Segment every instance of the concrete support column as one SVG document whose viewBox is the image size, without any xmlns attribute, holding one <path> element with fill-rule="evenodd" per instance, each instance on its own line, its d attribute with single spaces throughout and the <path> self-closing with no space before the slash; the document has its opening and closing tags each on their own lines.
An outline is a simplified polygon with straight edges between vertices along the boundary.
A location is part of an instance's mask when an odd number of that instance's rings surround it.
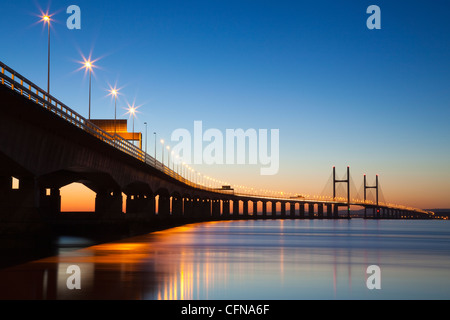
<svg viewBox="0 0 450 320">
<path fill-rule="evenodd" d="M 163 195 L 159 195 L 158 204 L 158 215 L 161 217 L 169 217 L 170 215 L 170 197 L 168 196 Z"/>
<path fill-rule="evenodd" d="M 183 208 L 182 199 L 183 198 L 176 196 L 178 197 L 172 197 L 172 215 L 179 218 L 182 217 Z"/>
<path fill-rule="evenodd" d="M 230 201 L 228 200 L 224 200 L 223 199 L 222 204 L 223 217 L 228 218 L 230 217 Z"/>
<path fill-rule="evenodd" d="M 133 194 L 128 194 L 126 198 L 126 214 L 134 214 L 138 216 L 142 219 L 147 219 L 155 215 L 155 200 L 153 195 L 137 194 L 131 195 Z"/>
<path fill-rule="evenodd" d="M 276 212 L 277 202 L 272 202 L 272 212 L 271 217 L 272 219 L 276 219 Z"/>
<path fill-rule="evenodd" d="M 101 191 L 97 193 L 95 201 L 95 212 L 104 217 L 114 217 L 118 215 L 122 214 L 122 196 L 120 190 L 116 190 L 114 191 Z M 55 199 L 50 201 L 59 201 L 59 209 L 60 207 L 60 200 L 59 189 L 56 195 L 56 190 L 51 191 L 50 199 L 54 197 Z"/>
<path fill-rule="evenodd" d="M 326 205 L 327 209 L 327 217 L 328 219 L 332 219 L 333 215 L 332 210 L 332 205 L 330 204 L 328 204 Z"/>
<path fill-rule="evenodd" d="M 184 200 L 184 216 L 188 218 L 192 218 L 194 216 L 193 207 L 193 199 L 189 197 L 186 197 Z"/>
<path fill-rule="evenodd" d="M 194 218 L 198 218 L 201 217 L 201 199 L 197 198 L 193 198 L 192 201 L 192 215 Z"/>
<path fill-rule="evenodd" d="M 339 206 L 336 204 L 334 204 L 333 213 L 333 217 L 334 219 L 338 219 L 339 217 Z"/>
<path fill-rule="evenodd" d="M 314 217 L 314 205 L 313 203 L 309 203 L 308 206 L 309 215 L 308 216 L 309 219 L 313 219 Z"/>
<path fill-rule="evenodd" d="M 209 199 L 203 199 L 202 202 L 202 218 L 206 218 L 207 219 L 211 218 L 212 213 L 211 200 Z"/>
<path fill-rule="evenodd" d="M 135 200 L 136 195 L 128 194 L 126 195 L 125 212 L 128 214 L 134 213 L 138 212 L 137 206 L 136 199 Z"/>
<path fill-rule="evenodd" d="M 249 217 L 248 206 L 248 200 L 243 200 L 243 214 L 244 218 L 248 218 Z"/>
<path fill-rule="evenodd" d="M 304 219 L 305 217 L 305 205 L 304 203 L 300 203 L 299 206 L 299 215 L 300 219 Z"/>
<path fill-rule="evenodd" d="M 219 219 L 220 217 L 220 201 L 221 200 L 216 199 L 212 200 L 212 217 L 216 219 Z"/>
<path fill-rule="evenodd" d="M 319 203 L 318 206 L 318 217 L 319 219 L 323 219 L 323 204 Z"/>
<path fill-rule="evenodd" d="M 40 206 L 40 210 L 46 214 L 51 216 L 59 214 L 61 211 L 61 201 L 60 190 L 57 188 L 43 188 L 41 191 Z M 105 209 L 109 206 L 104 202 Z M 97 193 L 97 198 L 99 195 Z M 106 201 L 107 196 L 105 196 Z M 97 203 L 96 206 L 97 208 Z"/>
<path fill-rule="evenodd" d="M 147 195 L 147 200 L 145 204 L 144 211 L 149 217 L 154 217 L 155 215 L 155 199 L 154 195 Z"/>
<path fill-rule="evenodd" d="M 295 217 L 295 202 L 291 202 L 290 204 L 289 217 L 292 219 L 296 218 Z"/>
<path fill-rule="evenodd" d="M 253 201 L 253 218 L 256 219 L 258 218 L 258 201 Z"/>
<path fill-rule="evenodd" d="M 239 200 L 234 200 L 233 203 L 233 218 L 239 218 Z"/>
<path fill-rule="evenodd" d="M 263 219 L 267 219 L 267 203 L 266 201 L 262 201 L 262 215 Z"/>
<path fill-rule="evenodd" d="M 281 202 L 281 218 L 284 219 L 286 218 L 286 204 L 285 202 Z"/>
</svg>

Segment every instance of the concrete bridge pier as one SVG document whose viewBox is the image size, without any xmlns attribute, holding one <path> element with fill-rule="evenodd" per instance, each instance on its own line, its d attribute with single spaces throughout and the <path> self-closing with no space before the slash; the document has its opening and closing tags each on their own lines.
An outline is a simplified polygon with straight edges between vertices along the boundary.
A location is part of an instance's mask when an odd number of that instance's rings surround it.
<svg viewBox="0 0 450 320">
<path fill-rule="evenodd" d="M 262 217 L 263 219 L 267 219 L 267 201 L 262 201 Z"/>
<path fill-rule="evenodd" d="M 202 210 L 202 206 L 201 199 L 197 197 L 194 197 L 192 200 L 192 209 L 193 215 L 192 213 L 193 218 L 198 219 L 201 217 Z"/>
<path fill-rule="evenodd" d="M 243 216 L 246 220 L 247 219 L 249 218 L 248 205 L 249 200 L 243 200 Z"/>
<path fill-rule="evenodd" d="M 193 202 L 192 198 L 188 197 L 184 197 L 183 200 L 183 217 L 188 218 L 188 219 L 193 217 Z"/>
<path fill-rule="evenodd" d="M 230 200 L 227 199 L 222 201 L 222 215 L 223 217 L 228 219 L 230 216 Z"/>
<path fill-rule="evenodd" d="M 388 208 L 387 211 L 388 218 L 392 219 L 393 217 L 392 213 L 392 209 L 390 208 Z"/>
<path fill-rule="evenodd" d="M 333 217 L 332 209 L 332 205 L 330 204 L 328 204 L 326 205 L 327 209 L 327 217 L 328 219 L 332 219 Z"/>
<path fill-rule="evenodd" d="M 207 219 L 211 217 L 211 204 L 210 199 L 201 199 L 201 204 L 200 202 L 201 210 L 201 218 L 203 219 Z"/>
<path fill-rule="evenodd" d="M 276 215 L 277 217 L 276 212 L 277 202 L 273 201 L 275 202 L 272 202 L 271 219 L 276 219 Z"/>
<path fill-rule="evenodd" d="M 239 200 L 233 200 L 233 215 L 232 213 L 233 219 L 239 219 L 240 214 L 239 205 Z"/>
<path fill-rule="evenodd" d="M 40 203 L 39 207 L 40 211 L 44 213 L 49 216 L 55 216 L 61 213 L 61 201 L 60 188 L 42 188 L 40 191 Z M 109 207 L 109 200 L 108 202 L 109 197 L 105 194 L 104 197 L 105 201 L 98 200 L 98 203 L 97 200 L 99 197 L 103 199 L 101 194 L 97 194 L 95 208 L 96 206 L 96 212 L 104 214 Z"/>
<path fill-rule="evenodd" d="M 253 201 L 253 219 L 258 219 L 258 201 Z"/>
<path fill-rule="evenodd" d="M 393 219 L 397 219 L 398 218 L 396 214 L 396 211 L 394 209 L 390 209 L 391 218 Z"/>
<path fill-rule="evenodd" d="M 158 200 L 158 216 L 162 218 L 168 218 L 170 215 L 170 197 L 167 195 L 159 195 Z"/>
<path fill-rule="evenodd" d="M 20 177 L 19 185 L 13 188 L 12 176 L 0 176 L 0 235 L 8 235 L 12 233 L 18 234 L 20 239 L 31 235 L 35 230 L 44 228 L 45 217 L 49 217 L 46 211 L 39 208 L 40 200 L 40 190 L 36 180 L 32 177 Z M 58 214 L 60 206 L 59 190 L 56 188 L 57 196 L 53 205 L 53 212 Z M 0 167 L 0 171 L 9 168 Z M 2 240 L 0 236 L 0 248 Z"/>
<path fill-rule="evenodd" d="M 135 216 L 139 219 L 148 220 L 155 215 L 155 203 L 153 195 L 141 194 L 136 194 L 134 195 L 127 195 L 126 202 L 126 211 L 127 215 L 131 214 Z"/>
<path fill-rule="evenodd" d="M 286 212 L 286 202 L 281 202 L 281 216 L 279 216 L 283 219 L 285 219 L 287 217 Z"/>
<path fill-rule="evenodd" d="M 339 206 L 338 204 L 334 204 L 333 213 L 333 217 L 334 219 L 338 219 L 339 217 Z"/>
<path fill-rule="evenodd" d="M 299 215 L 300 219 L 304 219 L 305 217 L 305 207 L 304 203 L 300 203 L 299 206 Z"/>
<path fill-rule="evenodd" d="M 183 216 L 183 202 L 182 197 L 178 196 L 172 196 L 172 216 L 179 219 L 180 218 Z"/>
<path fill-rule="evenodd" d="M 220 204 L 221 204 L 220 200 L 216 199 L 213 199 L 212 202 L 212 217 L 215 219 L 219 219 L 220 217 Z"/>
<path fill-rule="evenodd" d="M 318 205 L 318 217 L 319 219 L 323 219 L 324 215 L 323 217 L 323 204 L 320 203 L 316 205 Z"/>
<path fill-rule="evenodd" d="M 308 217 L 309 219 L 313 219 L 314 217 L 314 203 L 308 203 Z"/>
<path fill-rule="evenodd" d="M 291 202 L 290 204 L 289 217 L 290 219 L 294 219 L 296 214 L 295 211 L 295 203 Z"/>
<path fill-rule="evenodd" d="M 101 191 L 97 192 L 95 200 L 95 212 L 104 218 L 116 218 L 122 215 L 122 195 L 120 190 L 112 190 L 114 191 L 106 190 Z M 57 201 L 57 197 L 60 199 L 59 191 L 53 190 L 50 193 L 50 202 Z"/>
</svg>

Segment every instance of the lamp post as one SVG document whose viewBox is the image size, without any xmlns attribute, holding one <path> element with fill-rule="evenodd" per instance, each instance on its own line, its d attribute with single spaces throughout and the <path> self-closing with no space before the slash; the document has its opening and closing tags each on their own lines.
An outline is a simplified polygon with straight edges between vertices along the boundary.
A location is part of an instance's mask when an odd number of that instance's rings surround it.
<svg viewBox="0 0 450 320">
<path fill-rule="evenodd" d="M 144 162 L 146 162 L 147 148 L 147 122 L 144 122 L 145 128 L 145 147 Z"/>
<path fill-rule="evenodd" d="M 134 121 L 136 110 L 137 109 L 133 106 L 129 106 L 128 112 L 129 112 L 132 117 L 132 136 L 133 146 L 134 144 L 135 139 L 134 134 Z"/>
<path fill-rule="evenodd" d="M 114 96 L 115 106 L 114 123 L 114 143 L 116 139 L 117 125 L 116 127 L 117 115 L 117 98 L 118 90 L 115 88 L 114 88 L 110 90 L 110 94 Z"/>
<path fill-rule="evenodd" d="M 45 23 L 43 24 L 47 23 L 48 27 L 48 61 L 47 80 L 47 93 L 49 96 L 50 92 L 50 23 L 51 19 L 49 15 L 47 14 L 46 14 L 42 16 L 42 21 Z M 48 96 L 48 100 L 50 100 Z"/>
<path fill-rule="evenodd" d="M 176 157 L 177 167 L 177 174 L 179 175 L 180 174 L 179 167 L 179 155 L 178 154 L 174 157 Z"/>
<path fill-rule="evenodd" d="M 164 167 L 164 141 L 162 138 L 160 141 L 162 145 L 162 155 L 161 162 Z"/>
<path fill-rule="evenodd" d="M 172 171 L 175 172 L 175 162 L 174 160 L 175 158 L 173 149 L 171 152 L 172 156 Z"/>
<path fill-rule="evenodd" d="M 153 132 L 154 136 L 154 157 L 155 167 L 156 165 L 156 132 Z"/>
<path fill-rule="evenodd" d="M 88 60 L 84 62 L 84 67 L 87 69 L 85 70 L 89 70 L 89 109 L 88 118 L 90 121 L 91 117 L 91 76 L 93 64 L 92 63 L 90 60 Z"/>
<path fill-rule="evenodd" d="M 166 146 L 166 148 L 168 152 L 167 151 L 168 161 L 167 166 L 170 170 L 170 146 Z"/>
</svg>

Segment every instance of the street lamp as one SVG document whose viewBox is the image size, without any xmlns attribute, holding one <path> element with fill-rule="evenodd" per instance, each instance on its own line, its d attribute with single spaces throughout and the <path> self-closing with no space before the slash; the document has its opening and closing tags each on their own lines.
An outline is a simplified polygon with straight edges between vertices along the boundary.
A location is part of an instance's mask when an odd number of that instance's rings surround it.
<svg viewBox="0 0 450 320">
<path fill-rule="evenodd" d="M 168 153 L 168 161 L 167 168 L 168 166 L 170 170 L 170 146 L 166 146 L 167 151 L 168 149 L 167 155 Z"/>
<path fill-rule="evenodd" d="M 162 145 L 162 158 L 161 162 L 164 167 L 164 141 L 162 138 L 160 141 Z"/>
<path fill-rule="evenodd" d="M 144 162 L 146 162 L 147 148 L 147 122 L 144 122 L 145 128 L 145 149 Z"/>
<path fill-rule="evenodd" d="M 93 62 L 92 62 L 89 60 L 85 60 L 84 63 L 84 68 L 87 70 L 89 70 L 89 109 L 88 118 L 90 121 L 91 117 L 91 75 L 93 66 Z"/>
<path fill-rule="evenodd" d="M 179 160 L 179 155 L 178 154 L 174 157 L 176 157 L 177 166 L 177 170 L 178 176 L 180 174 L 179 165 L 180 165 Z"/>
<path fill-rule="evenodd" d="M 174 151 L 173 150 L 171 151 L 172 157 L 172 171 L 176 172 L 175 171 L 175 164 L 174 160 L 175 156 L 174 155 Z"/>
<path fill-rule="evenodd" d="M 114 96 L 115 106 L 114 124 L 114 141 L 115 143 L 117 128 L 116 124 L 117 118 L 117 99 L 118 91 L 115 87 L 110 89 L 110 94 Z"/>
<path fill-rule="evenodd" d="M 48 14 L 44 14 L 41 21 L 43 21 L 45 25 L 46 22 L 48 26 L 48 68 L 47 90 L 47 94 L 49 95 L 50 93 L 50 24 L 51 18 Z M 51 99 L 48 97 L 47 97 L 49 101 Z"/>
<path fill-rule="evenodd" d="M 136 112 L 136 106 L 135 108 L 133 104 L 132 106 L 128 106 L 129 108 L 128 107 L 128 112 L 132 117 L 132 142 L 134 146 L 135 137 L 134 136 L 134 120 Z"/>
<path fill-rule="evenodd" d="M 155 167 L 156 165 L 156 132 L 153 132 L 154 136 L 154 157 Z"/>
</svg>

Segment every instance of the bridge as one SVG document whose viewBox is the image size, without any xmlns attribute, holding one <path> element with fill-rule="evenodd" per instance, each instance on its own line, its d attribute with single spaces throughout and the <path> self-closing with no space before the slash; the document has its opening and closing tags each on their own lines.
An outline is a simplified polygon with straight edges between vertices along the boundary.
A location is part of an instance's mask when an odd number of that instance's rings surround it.
<svg viewBox="0 0 450 320">
<path fill-rule="evenodd" d="M 146 230 L 150 227 L 180 224 L 199 221 L 239 219 L 350 219 L 350 206 L 359 206 L 365 208 L 364 218 L 418 219 L 429 218 L 431 213 L 420 209 L 382 203 L 378 201 L 358 200 L 350 199 L 350 169 L 347 167 L 347 179 L 337 180 L 333 167 L 333 197 L 311 198 L 299 196 L 272 195 L 236 191 L 231 187 L 210 187 L 197 183 L 162 163 L 117 133 L 105 130 L 93 121 L 88 120 L 8 66 L 0 61 L 1 73 L 0 99 L 2 107 L 0 122 L 0 234 L 26 234 L 41 230 L 47 231 L 56 229 L 66 233 L 79 227 L 94 232 L 128 229 Z M 61 213 L 61 188 L 74 182 L 81 183 L 96 193 L 94 213 Z M 347 198 L 337 198 L 335 186 L 341 183 L 347 184 Z M 364 182 L 364 195 L 367 189 L 375 188 L 378 195 L 378 177 L 376 186 L 368 186 Z M 122 193 L 127 196 L 124 211 Z M 17 185 L 12 184 L 14 179 L 18 181 Z"/>
</svg>

